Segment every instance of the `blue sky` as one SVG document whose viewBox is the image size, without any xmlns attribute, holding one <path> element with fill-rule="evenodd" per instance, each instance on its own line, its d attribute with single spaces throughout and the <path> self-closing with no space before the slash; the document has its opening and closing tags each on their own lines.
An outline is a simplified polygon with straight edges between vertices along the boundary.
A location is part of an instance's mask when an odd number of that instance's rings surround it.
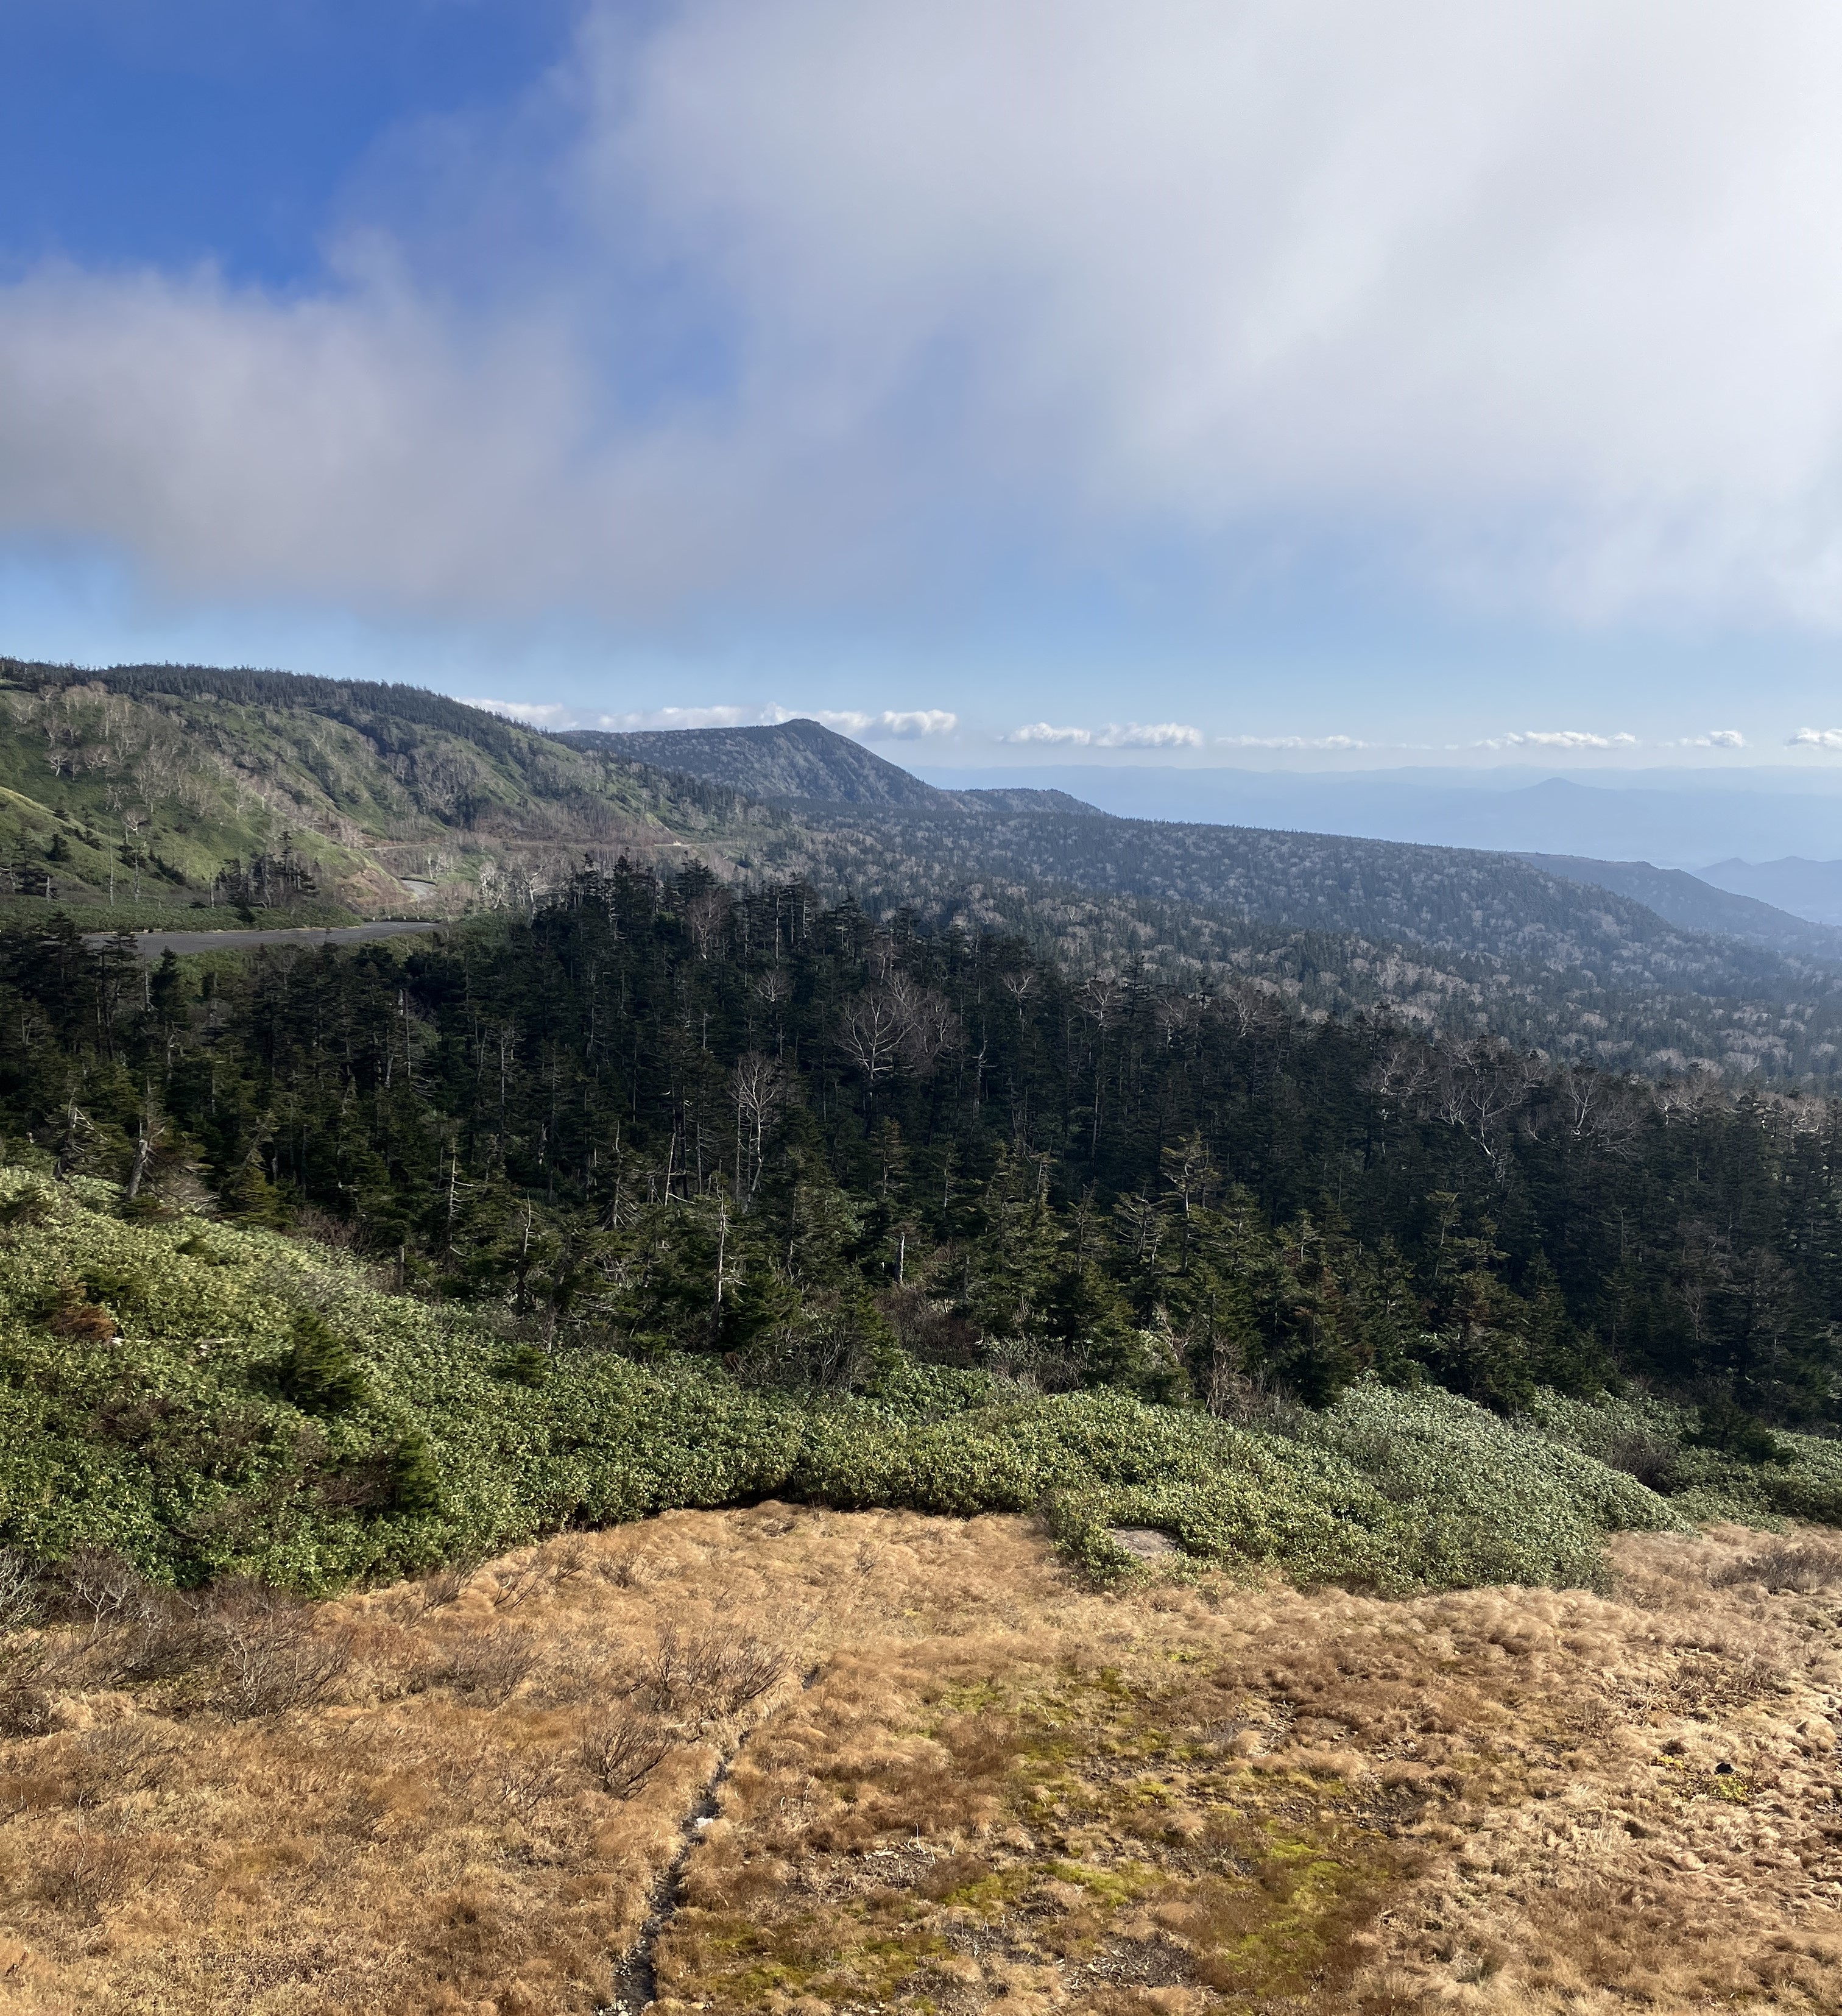
<svg viewBox="0 0 1842 2016">
<path fill-rule="evenodd" d="M 1360 0 L 9 0 L 0 27 L 0 650 L 84 662 L 177 657 L 410 679 L 554 720 L 686 722 L 813 711 L 923 767 L 1090 761 L 1315 766 L 1842 763 L 1842 18 L 1797 0 L 1761 17 L 1678 0 L 1565 0 L 1492 9 L 1418 0 L 1380 16 Z"/>
</svg>

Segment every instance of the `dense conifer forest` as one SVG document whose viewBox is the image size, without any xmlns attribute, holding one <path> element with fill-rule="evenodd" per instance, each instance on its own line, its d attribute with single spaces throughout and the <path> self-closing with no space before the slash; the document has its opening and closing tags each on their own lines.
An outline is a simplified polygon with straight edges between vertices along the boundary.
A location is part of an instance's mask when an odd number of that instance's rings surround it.
<svg viewBox="0 0 1842 2016">
<path fill-rule="evenodd" d="M 1842 1309 L 1836 1106 L 1816 1096 L 1725 1090 L 1704 1075 L 1653 1083 L 1538 1061 L 1494 1039 L 1426 1039 L 1380 1016 L 1313 1020 L 1258 988 L 1180 991 L 1143 973 L 1082 981 L 1003 935 L 922 932 L 901 913 L 880 926 L 797 881 L 733 891 L 696 867 L 671 879 L 626 863 L 580 873 L 551 902 L 416 949 L 264 952 L 211 966 L 141 965 L 124 940 L 90 950 L 69 924 L 0 938 L 0 1114 L 11 1154 L 124 1184 L 127 1211 L 156 1215 L 207 1195 L 245 1223 L 299 1228 L 380 1259 L 415 1293 L 508 1311 L 531 1353 L 531 1377 L 571 1348 L 705 1354 L 747 1384 L 850 1391 L 899 1359 L 1003 1373 L 1049 1392 L 1103 1385 L 1229 1413 L 1275 1393 L 1322 1406 L 1366 1373 L 1398 1385 L 1431 1381 L 1509 1412 L 1545 1388 L 1581 1394 L 1646 1386 L 1700 1403 L 1708 1436 L 1758 1453 L 1767 1421 L 1819 1425 L 1842 1413 L 1833 1335 Z"/>
</svg>

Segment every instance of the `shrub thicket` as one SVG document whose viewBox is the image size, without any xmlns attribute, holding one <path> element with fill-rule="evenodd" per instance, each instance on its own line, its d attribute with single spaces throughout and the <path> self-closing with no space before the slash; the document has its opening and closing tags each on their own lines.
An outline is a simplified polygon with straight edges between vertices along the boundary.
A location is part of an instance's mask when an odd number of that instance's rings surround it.
<svg viewBox="0 0 1842 2016">
<path fill-rule="evenodd" d="M 1039 1510 L 1070 1557 L 1104 1575 L 1128 1565 L 1113 1528 L 1151 1525 L 1173 1535 L 1188 1557 L 1377 1588 L 1591 1580 L 1606 1531 L 1678 1524 L 1670 1503 L 1607 1459 L 1635 1424 L 1670 1442 L 1689 1481 L 1759 1510 L 1837 1514 L 1829 1445 L 1788 1437 L 1789 1462 L 1757 1466 L 1693 1445 L 1696 1422 L 1679 1413 L 1549 1402 L 1544 1424 L 1513 1424 L 1446 1391 L 1359 1384 L 1322 1413 L 1295 1409 L 1243 1426 L 1108 1388 L 1045 1397 L 983 1372 L 880 1359 L 864 1388 L 848 1394 L 746 1384 L 708 1358 L 635 1361 L 607 1349 L 559 1352 L 538 1379 L 528 1353 L 477 1315 L 385 1292 L 352 1260 L 265 1232 L 189 1220 L 128 1222 L 110 1215 L 113 1188 L 85 1179 L 61 1186 L 14 1170 L 0 1175 L 0 1544 L 41 1561 L 109 1549 L 168 1583 L 249 1573 L 308 1593 L 497 1551 L 546 1529 L 777 1496 L 848 1508 L 883 1504 L 951 1514 Z M 46 1321 L 62 1283 L 106 1280 L 119 1332 L 60 1335 Z"/>
<path fill-rule="evenodd" d="M 1699 1408 L 1653 1397 L 1626 1397 L 1586 1402 L 1544 1392 L 1533 1416 L 1545 1435 L 1604 1463 L 1657 1486 L 1688 1517 L 1696 1519 L 1729 1518 L 1747 1521 L 1791 1517 L 1842 1526 L 1842 1441 L 1780 1431 L 1767 1435 L 1756 1423 L 1734 1423 L 1727 1396 L 1714 1393 Z"/>
</svg>

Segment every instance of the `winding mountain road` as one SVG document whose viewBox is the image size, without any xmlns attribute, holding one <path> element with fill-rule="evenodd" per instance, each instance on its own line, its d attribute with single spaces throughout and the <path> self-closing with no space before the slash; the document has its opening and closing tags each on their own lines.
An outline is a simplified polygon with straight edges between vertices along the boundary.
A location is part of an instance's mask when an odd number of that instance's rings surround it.
<svg viewBox="0 0 1842 2016">
<path fill-rule="evenodd" d="M 347 945 L 416 933 L 425 933 L 441 928 L 438 921 L 383 920 L 347 927 L 152 931 L 135 934 L 139 956 L 146 960 L 156 960 L 169 949 L 177 955 L 270 945 Z M 91 934 L 85 941 L 93 947 L 105 943 L 110 934 Z"/>
</svg>

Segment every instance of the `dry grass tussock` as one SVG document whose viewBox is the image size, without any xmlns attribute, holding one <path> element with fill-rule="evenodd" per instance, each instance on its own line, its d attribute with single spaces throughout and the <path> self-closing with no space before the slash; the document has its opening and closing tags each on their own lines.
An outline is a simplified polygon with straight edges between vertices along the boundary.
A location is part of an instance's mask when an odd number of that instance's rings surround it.
<svg viewBox="0 0 1842 2016">
<path fill-rule="evenodd" d="M 1150 1575 L 1110 1596 L 1077 1585 L 1027 1522 L 762 1507 L 566 1537 L 480 1569 L 308 1609 L 241 1589 L 194 1604 L 154 1597 L 106 1560 L 77 1564 L 48 1617 L 6 1637 L 0 1766 L 0 2011 L 587 2013 L 635 1990 L 618 1970 L 682 1856 L 653 1958 L 660 2011 L 984 2012 L 1516 2011 L 1835 2007 L 1842 1949 L 1842 1817 L 1833 1761 L 1842 1689 L 1842 1547 L 1821 1536 L 1632 1535 L 1616 1542 L 1611 1593 L 1487 1589 L 1397 1601 Z"/>
</svg>

